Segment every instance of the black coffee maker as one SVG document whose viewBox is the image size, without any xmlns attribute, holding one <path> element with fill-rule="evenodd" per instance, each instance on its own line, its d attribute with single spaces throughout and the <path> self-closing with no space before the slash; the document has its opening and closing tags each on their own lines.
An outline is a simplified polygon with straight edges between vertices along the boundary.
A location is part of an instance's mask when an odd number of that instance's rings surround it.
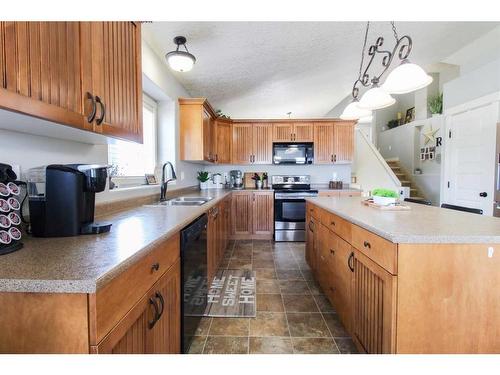
<svg viewBox="0 0 500 375">
<path fill-rule="evenodd" d="M 41 237 L 55 237 L 74 236 L 82 234 L 95 234 L 107 232 L 112 228 L 110 223 L 94 223 L 95 193 L 101 192 L 105 189 L 108 166 L 79 164 L 68 164 L 66 165 L 50 165 L 29 170 L 28 175 L 28 188 L 31 231 L 34 236 Z"/>
</svg>

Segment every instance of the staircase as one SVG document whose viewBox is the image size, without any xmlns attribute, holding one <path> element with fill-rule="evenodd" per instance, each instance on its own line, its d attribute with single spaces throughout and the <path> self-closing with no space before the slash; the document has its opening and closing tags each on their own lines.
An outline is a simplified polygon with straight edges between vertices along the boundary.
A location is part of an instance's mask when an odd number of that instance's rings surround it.
<svg viewBox="0 0 500 375">
<path fill-rule="evenodd" d="M 410 191 L 410 198 L 414 199 L 418 199 L 425 200 L 425 198 L 421 191 L 418 188 L 407 172 L 402 168 L 400 164 L 399 159 L 395 158 L 385 159 L 386 162 L 391 169 L 394 173 L 401 183 L 401 186 L 405 187 L 409 187 Z"/>
</svg>

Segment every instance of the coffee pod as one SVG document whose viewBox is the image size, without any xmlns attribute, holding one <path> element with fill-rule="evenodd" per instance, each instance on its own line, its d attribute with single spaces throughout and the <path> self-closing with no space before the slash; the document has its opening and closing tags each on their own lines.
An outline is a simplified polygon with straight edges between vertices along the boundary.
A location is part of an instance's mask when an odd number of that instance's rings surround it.
<svg viewBox="0 0 500 375">
<path fill-rule="evenodd" d="M 20 194 L 20 190 L 19 186 L 12 182 L 9 182 L 7 185 L 7 187 L 10 192 L 10 194 L 17 196 Z"/>
<path fill-rule="evenodd" d="M 3 230 L 0 230 L 0 244 L 10 244 L 12 240 L 10 235 L 7 231 Z"/>
<path fill-rule="evenodd" d="M 22 235 L 20 230 L 15 227 L 11 227 L 9 230 L 9 234 L 13 241 L 14 240 L 20 240 Z"/>
<path fill-rule="evenodd" d="M 10 212 L 8 215 L 8 219 L 10 220 L 12 226 L 13 225 L 19 225 L 21 222 L 20 216 L 15 212 Z"/>
<path fill-rule="evenodd" d="M 9 228 L 11 225 L 11 221 L 9 217 L 5 215 L 0 215 L 0 228 Z"/>
<path fill-rule="evenodd" d="M 7 201 L 9 206 L 12 210 L 19 210 L 20 206 L 20 205 L 19 201 L 15 198 L 13 197 L 9 197 Z"/>
<path fill-rule="evenodd" d="M 0 183 L 0 196 L 6 197 L 10 195 L 10 191 L 8 187 L 8 186 L 3 183 Z"/>
<path fill-rule="evenodd" d="M 7 201 L 8 200 L 0 199 L 0 212 L 8 212 L 10 211 L 10 207 Z"/>
</svg>

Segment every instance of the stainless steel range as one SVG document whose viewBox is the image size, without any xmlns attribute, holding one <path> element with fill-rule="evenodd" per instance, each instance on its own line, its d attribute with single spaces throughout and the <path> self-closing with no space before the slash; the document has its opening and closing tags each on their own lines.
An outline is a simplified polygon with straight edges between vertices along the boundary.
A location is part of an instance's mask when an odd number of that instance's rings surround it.
<svg viewBox="0 0 500 375">
<path fill-rule="evenodd" d="M 318 191 L 310 189 L 310 176 L 306 175 L 295 175 L 285 176 L 282 175 L 278 176 L 272 176 L 272 187 L 274 190 L 274 212 L 275 230 L 274 237 L 276 242 L 295 241 L 305 241 L 305 224 L 306 208 L 305 197 L 318 196 Z"/>
</svg>

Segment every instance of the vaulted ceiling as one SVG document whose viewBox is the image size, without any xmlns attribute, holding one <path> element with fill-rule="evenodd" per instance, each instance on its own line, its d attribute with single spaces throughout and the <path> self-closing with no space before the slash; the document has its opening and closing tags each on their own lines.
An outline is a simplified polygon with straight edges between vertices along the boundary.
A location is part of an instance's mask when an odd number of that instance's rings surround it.
<svg viewBox="0 0 500 375">
<path fill-rule="evenodd" d="M 214 107 L 235 118 L 273 118 L 286 117 L 286 112 L 292 112 L 292 117 L 322 117 L 350 93 L 353 82 L 357 76 L 366 22 L 155 22 L 144 26 L 144 37 L 159 56 L 164 60 L 164 54 L 175 47 L 172 41 L 176 35 L 187 36 L 189 50 L 198 59 L 192 71 L 183 73 L 173 73 L 192 96 L 207 97 Z M 498 23 L 458 22 L 396 22 L 399 35 L 409 34 L 413 40 L 413 49 L 409 59 L 425 68 L 441 61 L 462 47 L 498 25 Z M 386 49 L 393 49 L 394 39 L 389 22 L 375 22 L 370 25 L 368 44 L 373 43 L 377 36 L 384 36 Z M 380 65 L 375 63 L 375 69 L 380 71 Z"/>
</svg>

